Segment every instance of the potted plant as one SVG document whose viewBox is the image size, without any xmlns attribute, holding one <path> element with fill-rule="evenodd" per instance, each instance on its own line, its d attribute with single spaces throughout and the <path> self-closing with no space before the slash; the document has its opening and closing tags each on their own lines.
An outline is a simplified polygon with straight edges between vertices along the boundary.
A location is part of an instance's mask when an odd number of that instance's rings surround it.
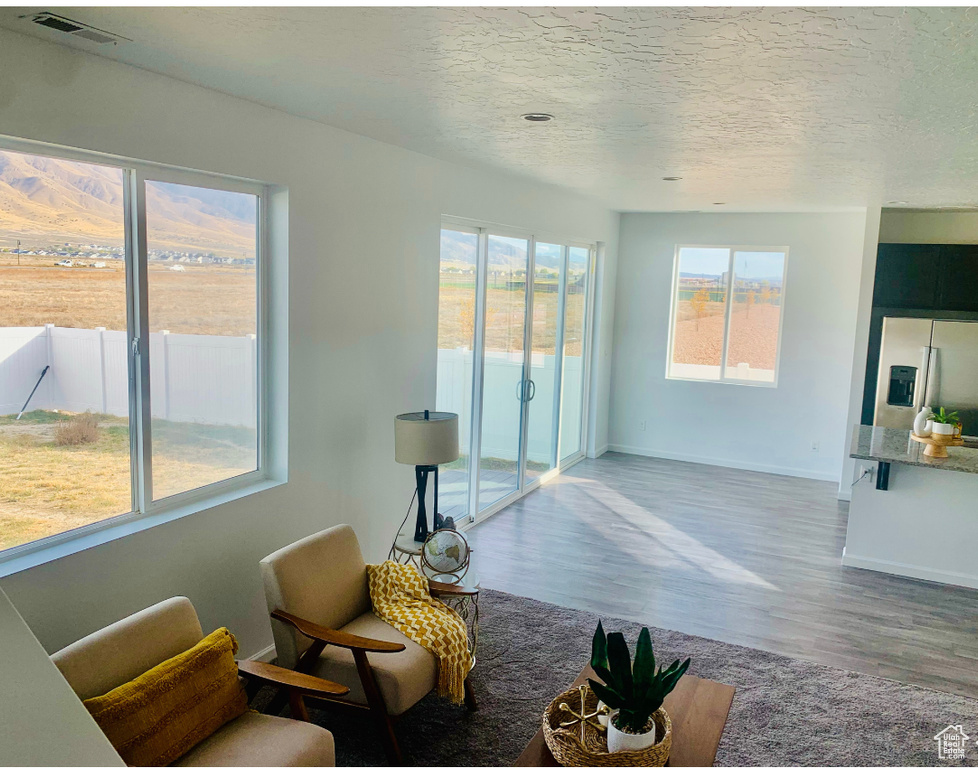
<svg viewBox="0 0 978 768">
<path fill-rule="evenodd" d="M 600 620 L 592 641 L 591 667 L 602 682 L 588 680 L 589 685 L 599 700 L 612 710 L 607 725 L 608 753 L 641 750 L 652 746 L 656 740 L 655 723 L 652 717 L 689 667 L 690 658 L 681 663 L 677 658 L 667 669 L 660 666 L 657 670 L 649 628 L 641 629 L 635 651 L 634 665 L 622 632 L 614 632 L 606 636 Z"/>
<path fill-rule="evenodd" d="M 943 406 L 931 415 L 931 425 L 932 437 L 936 436 L 940 436 L 942 440 L 950 441 L 960 429 L 960 422 L 957 412 L 947 413 Z"/>
</svg>

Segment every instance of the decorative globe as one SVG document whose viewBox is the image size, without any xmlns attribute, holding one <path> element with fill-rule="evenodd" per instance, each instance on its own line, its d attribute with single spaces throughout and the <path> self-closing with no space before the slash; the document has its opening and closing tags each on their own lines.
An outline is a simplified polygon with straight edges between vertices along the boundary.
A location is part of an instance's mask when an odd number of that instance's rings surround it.
<svg viewBox="0 0 978 768">
<path fill-rule="evenodd" d="M 464 536 L 457 531 L 449 529 L 442 529 L 432 532 L 423 545 L 422 554 L 422 571 L 425 576 L 438 580 L 457 581 L 461 579 L 468 567 L 470 554 L 469 546 Z"/>
</svg>

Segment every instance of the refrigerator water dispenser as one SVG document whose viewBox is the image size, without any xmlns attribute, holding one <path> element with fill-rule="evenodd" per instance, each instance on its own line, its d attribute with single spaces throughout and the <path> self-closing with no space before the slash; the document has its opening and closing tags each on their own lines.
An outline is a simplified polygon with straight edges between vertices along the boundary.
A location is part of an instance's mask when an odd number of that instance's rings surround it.
<svg viewBox="0 0 978 768">
<path fill-rule="evenodd" d="M 915 388 L 917 373 L 917 367 L 895 365 L 890 367 L 888 391 L 886 403 L 891 406 L 912 408 L 914 404 Z"/>
</svg>

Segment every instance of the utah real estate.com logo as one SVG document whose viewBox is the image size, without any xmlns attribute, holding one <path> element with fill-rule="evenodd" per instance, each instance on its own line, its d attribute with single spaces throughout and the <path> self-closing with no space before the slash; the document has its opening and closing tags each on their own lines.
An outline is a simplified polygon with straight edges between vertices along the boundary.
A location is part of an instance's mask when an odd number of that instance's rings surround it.
<svg viewBox="0 0 978 768">
<path fill-rule="evenodd" d="M 938 758 L 942 760 L 959 760 L 965 757 L 965 742 L 971 739 L 965 734 L 961 725 L 949 725 L 933 737 L 937 744 Z"/>
</svg>

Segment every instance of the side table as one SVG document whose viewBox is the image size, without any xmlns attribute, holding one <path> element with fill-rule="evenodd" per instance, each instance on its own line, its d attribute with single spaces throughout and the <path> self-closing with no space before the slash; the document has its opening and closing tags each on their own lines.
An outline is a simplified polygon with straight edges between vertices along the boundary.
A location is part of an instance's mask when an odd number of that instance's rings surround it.
<svg viewBox="0 0 978 768">
<path fill-rule="evenodd" d="M 421 571 L 421 552 L 423 543 L 414 540 L 413 535 L 405 533 L 397 534 L 397 536 L 392 546 L 391 559 L 399 563 L 411 563 Z"/>
</svg>

